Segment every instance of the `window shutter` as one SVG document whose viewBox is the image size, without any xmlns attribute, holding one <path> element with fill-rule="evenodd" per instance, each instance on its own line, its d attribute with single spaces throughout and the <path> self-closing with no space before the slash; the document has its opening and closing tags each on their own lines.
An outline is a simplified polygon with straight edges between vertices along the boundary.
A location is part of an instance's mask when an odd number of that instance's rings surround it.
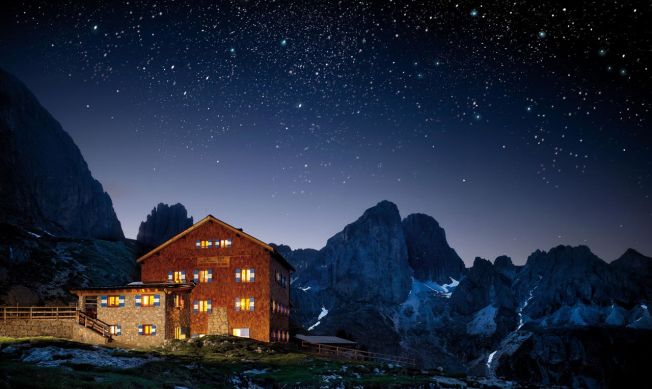
<svg viewBox="0 0 652 389">
<path fill-rule="evenodd" d="M 249 278 L 250 276 L 249 280 L 250 282 L 254 282 L 255 276 L 255 272 L 254 268 L 250 268 L 249 271 Z"/>
<path fill-rule="evenodd" d="M 100 299 L 100 303 L 101 307 L 107 307 L 107 296 L 101 296 Z"/>
<path fill-rule="evenodd" d="M 212 269 L 208 269 L 207 271 L 208 275 L 207 278 L 207 282 L 212 282 Z"/>
<path fill-rule="evenodd" d="M 199 282 L 199 271 L 198 269 L 194 269 L 193 274 L 193 278 L 195 282 Z"/>
<path fill-rule="evenodd" d="M 138 335 L 143 335 L 143 326 L 139 324 L 138 327 Z"/>
<path fill-rule="evenodd" d="M 160 295 L 156 294 L 155 296 L 154 294 L 154 306 L 156 307 L 160 306 Z"/>
<path fill-rule="evenodd" d="M 173 281 L 173 273 L 174 272 L 170 271 L 168 273 L 168 281 L 171 282 Z"/>
<path fill-rule="evenodd" d="M 251 296 L 249 300 L 250 302 L 250 309 L 248 310 L 253 311 L 254 311 L 254 298 L 252 297 Z"/>
<path fill-rule="evenodd" d="M 197 239 L 196 244 L 196 248 L 200 248 L 200 244 L 201 244 L 199 239 L 198 241 Z"/>
<path fill-rule="evenodd" d="M 124 307 L 125 305 L 125 296 L 121 295 L 120 297 L 119 295 L 119 307 Z"/>
<path fill-rule="evenodd" d="M 193 309 L 194 313 L 197 313 L 199 310 L 199 304 L 198 300 L 194 300 L 193 305 Z"/>
<path fill-rule="evenodd" d="M 241 280 L 241 269 L 239 268 L 238 267 L 235 271 L 235 280 L 236 282 L 240 282 Z"/>
<path fill-rule="evenodd" d="M 151 335 L 154 336 L 156 335 L 156 325 L 152 324 L 151 327 Z"/>
<path fill-rule="evenodd" d="M 116 325 L 116 335 L 119 336 L 121 335 L 121 325 Z"/>
<path fill-rule="evenodd" d="M 212 301 L 213 300 L 209 299 L 207 301 L 207 311 L 208 313 L 212 313 Z"/>
<path fill-rule="evenodd" d="M 240 298 L 236 297 L 235 302 L 235 309 L 236 311 L 240 311 L 240 302 L 241 302 Z"/>
<path fill-rule="evenodd" d="M 135 307 L 141 307 L 141 295 L 135 295 Z"/>
</svg>

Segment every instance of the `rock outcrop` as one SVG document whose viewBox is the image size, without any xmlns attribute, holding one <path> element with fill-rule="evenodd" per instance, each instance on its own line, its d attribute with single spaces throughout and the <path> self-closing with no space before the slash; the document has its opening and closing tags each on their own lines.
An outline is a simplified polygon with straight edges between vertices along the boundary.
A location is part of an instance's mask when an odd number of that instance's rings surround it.
<svg viewBox="0 0 652 389">
<path fill-rule="evenodd" d="M 70 289 L 81 287 L 123 285 L 135 279 L 137 268 L 135 259 L 141 253 L 135 241 L 128 240 L 112 241 L 93 239 L 61 238 L 48 235 L 45 231 L 37 229 L 28 229 L 0 222 L 0 305 L 56 305 L 67 304 L 74 301 L 74 296 L 69 293 Z"/>
<path fill-rule="evenodd" d="M 113 208 L 111 199 L 98 181 L 94 179 L 77 146 L 61 126 L 39 103 L 32 93 L 17 79 L 0 69 L 0 221 L 26 227 L 40 228 L 56 235 L 117 240 L 125 238 Z"/>
<path fill-rule="evenodd" d="M 374 301 L 379 304 L 394 304 L 403 301 L 409 292 L 411 271 L 409 266 L 407 250 L 399 213 L 396 205 L 384 200 L 368 210 L 356 221 L 346 226 L 344 230 L 330 238 L 320 254 L 325 261 L 328 278 L 325 287 L 331 289 L 341 298 L 350 302 L 367 302 Z"/>
<path fill-rule="evenodd" d="M 193 225 L 193 217 L 188 217 L 186 208 L 180 202 L 171 206 L 160 202 L 151 212 L 147 217 L 145 221 L 140 224 L 137 241 L 145 247 L 150 248 L 156 247 L 170 238 Z"/>
<path fill-rule="evenodd" d="M 411 214 L 404 219 L 402 223 L 408 251 L 408 261 L 414 273 L 414 277 L 422 281 L 432 280 L 440 284 L 447 284 L 451 282 L 451 277 L 458 280 L 465 274 L 466 269 L 463 261 L 447 242 L 445 232 L 433 217 L 423 214 Z"/>
</svg>

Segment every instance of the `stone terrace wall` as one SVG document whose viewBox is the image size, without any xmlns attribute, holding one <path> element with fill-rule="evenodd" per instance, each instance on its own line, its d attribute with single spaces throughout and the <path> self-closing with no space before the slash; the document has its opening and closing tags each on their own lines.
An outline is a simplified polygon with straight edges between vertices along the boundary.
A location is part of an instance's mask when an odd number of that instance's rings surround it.
<svg viewBox="0 0 652 389">
<path fill-rule="evenodd" d="M 69 319 L 32 319 L 30 320 L 22 319 L 0 320 L 0 336 L 15 337 L 48 336 L 67 338 L 72 338 L 73 332 L 73 326 L 78 326 L 74 318 Z"/>
<path fill-rule="evenodd" d="M 91 344 L 100 345 L 104 345 L 108 343 L 108 339 L 94 331 L 82 326 L 74 324 L 72 328 L 72 338 L 74 341 Z"/>
</svg>

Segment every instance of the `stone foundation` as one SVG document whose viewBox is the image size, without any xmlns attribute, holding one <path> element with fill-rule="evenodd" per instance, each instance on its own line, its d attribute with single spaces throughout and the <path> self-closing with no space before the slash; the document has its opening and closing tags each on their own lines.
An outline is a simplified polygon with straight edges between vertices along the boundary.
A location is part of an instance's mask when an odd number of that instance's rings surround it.
<svg viewBox="0 0 652 389">
<path fill-rule="evenodd" d="M 0 320 L 0 336 L 17 337 L 50 336 L 64 338 L 73 338 L 73 326 L 78 327 L 75 319 L 33 319 L 29 320 L 15 319 L 10 320 Z"/>
<path fill-rule="evenodd" d="M 94 331 L 82 326 L 74 324 L 72 328 L 72 340 L 83 343 L 98 345 L 105 345 L 108 343 L 108 339 Z"/>
</svg>

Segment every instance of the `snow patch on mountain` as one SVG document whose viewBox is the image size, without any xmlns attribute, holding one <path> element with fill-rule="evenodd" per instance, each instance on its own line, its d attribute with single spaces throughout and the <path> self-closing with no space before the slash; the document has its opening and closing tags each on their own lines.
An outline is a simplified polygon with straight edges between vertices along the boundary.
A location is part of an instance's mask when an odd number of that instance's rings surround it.
<svg viewBox="0 0 652 389">
<path fill-rule="evenodd" d="M 312 330 L 320 324 L 322 319 L 329 313 L 329 310 L 322 306 L 320 314 L 318 315 L 317 322 L 308 328 L 308 332 Z"/>
</svg>

